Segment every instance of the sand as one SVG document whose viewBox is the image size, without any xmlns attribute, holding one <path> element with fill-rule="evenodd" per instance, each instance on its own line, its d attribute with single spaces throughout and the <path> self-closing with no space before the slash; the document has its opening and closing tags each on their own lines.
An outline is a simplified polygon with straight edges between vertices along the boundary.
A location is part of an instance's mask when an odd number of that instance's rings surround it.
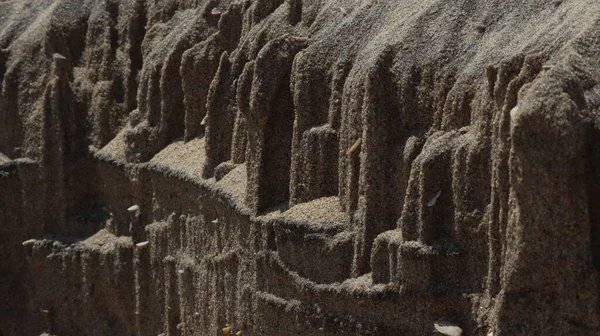
<svg viewBox="0 0 600 336">
<path fill-rule="evenodd" d="M 247 0 L 129 0 L 0 0 L 0 335 L 220 335 L 224 328 L 250 335 L 429 335 L 438 320 L 461 328 L 465 335 L 485 335 L 489 328 L 497 335 L 596 335 L 600 329 L 600 4 L 597 0 L 455 0 Z"/>
</svg>

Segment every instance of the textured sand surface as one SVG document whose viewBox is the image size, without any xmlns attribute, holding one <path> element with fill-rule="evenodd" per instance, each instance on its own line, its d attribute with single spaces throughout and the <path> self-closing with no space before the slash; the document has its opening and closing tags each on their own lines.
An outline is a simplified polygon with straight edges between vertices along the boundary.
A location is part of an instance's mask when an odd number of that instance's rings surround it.
<svg viewBox="0 0 600 336">
<path fill-rule="evenodd" d="M 465 335 L 525 335 L 598 335 L 600 331 L 600 3 L 596 0 L 126 0 L 0 0 L 0 335 L 220 335 L 227 326 L 246 335 L 431 335 L 435 323 L 461 327 Z"/>
</svg>

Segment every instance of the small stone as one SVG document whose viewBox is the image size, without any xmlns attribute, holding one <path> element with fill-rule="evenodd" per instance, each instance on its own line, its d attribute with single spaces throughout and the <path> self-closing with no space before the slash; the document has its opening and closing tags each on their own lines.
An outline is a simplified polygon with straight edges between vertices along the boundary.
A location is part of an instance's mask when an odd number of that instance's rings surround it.
<svg viewBox="0 0 600 336">
<path fill-rule="evenodd" d="M 434 323 L 434 326 L 435 330 L 443 335 L 452 336 L 461 336 L 463 332 L 461 328 L 455 325 L 448 323 L 439 321 Z"/>
<path fill-rule="evenodd" d="M 54 55 L 53 53 L 54 70 L 58 73 L 63 73 L 67 70 L 68 64 L 67 58 L 60 54 L 56 53 Z"/>
<path fill-rule="evenodd" d="M 347 150 L 346 155 L 349 155 L 353 153 L 361 147 L 362 139 L 360 138 L 358 138 L 351 147 Z"/>
<path fill-rule="evenodd" d="M 143 242 L 138 243 L 137 242 L 136 247 L 140 248 L 145 247 L 150 243 L 147 241 L 143 241 Z"/>
<path fill-rule="evenodd" d="M 437 200 L 441 194 L 441 191 L 438 191 L 435 195 L 427 204 L 428 207 L 431 207 L 435 205 L 437 201 Z"/>
<path fill-rule="evenodd" d="M 34 244 L 36 240 L 34 239 L 30 239 L 28 240 L 27 240 L 23 242 L 22 241 L 22 246 L 30 246 Z"/>
</svg>

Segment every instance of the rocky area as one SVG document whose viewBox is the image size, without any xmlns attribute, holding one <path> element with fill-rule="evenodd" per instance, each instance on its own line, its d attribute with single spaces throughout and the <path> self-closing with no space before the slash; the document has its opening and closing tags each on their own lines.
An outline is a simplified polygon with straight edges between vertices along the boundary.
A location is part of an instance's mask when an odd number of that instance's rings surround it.
<svg viewBox="0 0 600 336">
<path fill-rule="evenodd" d="M 436 320 L 460 326 L 466 335 L 518 335 L 598 335 L 600 331 L 600 1 L 591 0 L 0 0 L 0 335 L 223 335 L 431 335 Z"/>
</svg>

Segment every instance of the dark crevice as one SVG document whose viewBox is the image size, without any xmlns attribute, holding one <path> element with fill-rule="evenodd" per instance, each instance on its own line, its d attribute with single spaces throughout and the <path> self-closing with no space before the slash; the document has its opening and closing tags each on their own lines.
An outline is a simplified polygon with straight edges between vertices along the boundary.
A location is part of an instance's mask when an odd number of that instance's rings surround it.
<svg viewBox="0 0 600 336">
<path fill-rule="evenodd" d="M 85 17 L 78 22 L 73 29 L 69 32 L 67 37 L 67 41 L 70 51 L 70 59 L 73 65 L 74 66 L 78 65 L 81 59 L 86 46 L 86 39 L 88 27 L 88 19 L 89 18 Z"/>
<path fill-rule="evenodd" d="M 452 187 L 452 172 L 451 153 L 447 152 L 427 164 L 428 168 L 423 169 L 432 173 L 425 182 L 431 186 L 436 185 L 438 190 L 437 192 L 441 192 L 435 206 L 428 206 L 423 217 L 427 217 L 424 221 L 426 226 L 423 230 L 421 239 L 425 242 L 432 245 L 448 238 L 452 239 L 454 230 L 454 210 L 453 197 L 454 191 Z M 434 188 L 431 194 L 424 195 L 425 199 L 429 200 L 436 195 Z M 433 172 L 440 172 L 434 177 Z M 431 183 L 435 179 L 436 184 Z"/>
<path fill-rule="evenodd" d="M 339 185 L 340 190 L 346 190 L 347 196 L 347 202 L 345 211 L 352 213 L 356 211 L 358 207 L 360 179 L 360 158 L 361 146 L 359 145 L 357 149 L 352 153 L 350 155 L 346 154 L 347 159 L 345 161 L 345 165 L 347 161 L 347 167 L 340 167 L 340 170 L 347 170 L 347 185 Z M 350 138 L 350 146 L 360 139 L 362 140 L 362 123 L 361 116 L 353 117 L 356 122 L 356 129 L 346 130 L 347 134 L 355 134 L 354 138 Z M 357 104 L 356 106 L 362 107 L 364 100 L 364 87 L 360 87 L 356 94 Z M 340 155 L 344 155 L 343 148 L 340 149 Z"/>
<path fill-rule="evenodd" d="M 15 38 L 14 33 L 6 33 L 6 34 L 3 41 L 0 41 L 0 48 L 2 49 L 6 49 L 10 47 L 12 40 Z"/>
<path fill-rule="evenodd" d="M 221 163 L 230 160 L 233 131 L 234 127 L 236 107 L 229 102 L 234 102 L 235 92 L 232 88 L 233 82 L 237 76 L 232 73 L 232 65 L 229 59 L 228 53 L 224 52 L 221 57 L 218 69 L 213 80 L 210 85 L 209 91 L 207 97 L 206 109 L 207 113 L 206 140 L 206 147 L 207 159 L 203 168 L 203 177 L 208 178 L 213 176 L 215 167 Z"/>
<path fill-rule="evenodd" d="M 266 197 L 264 204 L 269 206 L 283 202 L 287 200 L 289 196 L 289 184 L 290 178 L 289 171 L 291 163 L 291 148 L 294 118 L 293 101 L 292 94 L 288 85 L 280 85 L 279 91 L 274 95 L 276 99 L 273 105 L 281 108 L 277 113 L 273 113 L 267 123 L 266 127 L 263 156 L 264 156 L 263 162 L 269 163 L 274 162 L 278 162 L 278 164 L 264 164 L 262 174 L 270 178 L 271 182 L 265 184 L 263 192 Z M 289 83 L 289 73 L 287 77 L 282 83 Z"/>
<path fill-rule="evenodd" d="M 111 59 L 115 60 L 117 50 L 119 45 L 119 33 L 117 28 L 119 13 L 119 4 L 115 2 L 110 2 L 107 6 L 107 10 L 109 14 L 110 21 L 109 22 L 110 28 L 109 32 L 110 36 Z"/>
<path fill-rule="evenodd" d="M 171 102 L 167 106 L 163 106 L 162 111 L 165 124 L 167 141 L 169 142 L 184 135 L 185 131 L 184 98 L 183 90 L 181 85 L 182 81 L 180 73 L 181 61 L 183 52 L 190 47 L 190 43 L 185 43 L 176 47 L 174 52 L 165 65 L 168 69 L 163 74 L 161 86 L 164 82 L 179 83 L 168 90 L 161 89 L 165 101 Z"/>
<path fill-rule="evenodd" d="M 475 96 L 475 91 L 468 91 L 461 100 L 460 103 L 458 112 L 457 121 L 456 127 L 459 128 L 464 127 L 470 125 L 472 116 L 472 112 L 471 105 Z"/>
<path fill-rule="evenodd" d="M 113 82 L 111 90 L 111 95 L 114 99 L 115 103 L 120 104 L 124 103 L 125 97 L 125 91 L 123 85 L 123 80 L 121 76 L 121 74 L 114 74 L 112 82 Z"/>
<path fill-rule="evenodd" d="M 589 219 L 591 228 L 591 247 L 592 261 L 595 269 L 600 272 L 600 145 L 600 128 L 593 128 L 589 139 L 587 148 L 588 168 L 586 186 L 587 186 Z"/>
<path fill-rule="evenodd" d="M 7 70 L 7 64 L 9 55 L 9 51 L 4 49 L 0 49 L 0 93 L 2 90 L 4 77 Z"/>
<path fill-rule="evenodd" d="M 496 67 L 489 65 L 486 69 L 485 74 L 487 81 L 487 86 L 488 94 L 493 97 L 494 89 L 498 73 L 498 71 Z"/>
<path fill-rule="evenodd" d="M 147 16 L 145 7 L 142 1 L 137 1 L 136 6 L 135 13 L 132 18 L 129 29 L 129 45 L 130 43 L 129 55 L 130 61 L 129 76 L 127 80 L 126 97 L 127 112 L 131 111 L 137 108 L 138 75 L 143 65 L 143 58 L 141 46 L 145 36 L 146 32 Z"/>
<path fill-rule="evenodd" d="M 23 142 L 24 136 L 22 121 L 18 112 L 20 107 L 19 94 L 18 90 L 19 86 L 18 76 L 13 71 L 7 70 L 3 73 L 2 88 L 2 104 L 0 112 L 0 151 L 11 157 L 22 157 L 21 147 Z"/>
<path fill-rule="evenodd" d="M 288 20 L 290 24 L 295 25 L 299 23 L 302 19 L 302 0 L 291 0 L 290 2 L 290 6 L 288 16 Z"/>
<path fill-rule="evenodd" d="M 266 249 L 272 251 L 277 251 L 277 246 L 275 230 L 274 230 L 273 226 L 267 226 L 266 231 L 266 240 L 267 244 Z"/>
<path fill-rule="evenodd" d="M 593 121 L 586 147 L 586 183 L 588 203 L 588 212 L 590 228 L 590 250 L 592 262 L 592 266 L 598 274 L 600 271 L 600 145 L 600 118 L 598 117 Z M 597 297 L 600 297 L 600 276 L 596 276 Z M 597 301 L 596 312 L 600 314 L 600 301 Z"/>
</svg>

